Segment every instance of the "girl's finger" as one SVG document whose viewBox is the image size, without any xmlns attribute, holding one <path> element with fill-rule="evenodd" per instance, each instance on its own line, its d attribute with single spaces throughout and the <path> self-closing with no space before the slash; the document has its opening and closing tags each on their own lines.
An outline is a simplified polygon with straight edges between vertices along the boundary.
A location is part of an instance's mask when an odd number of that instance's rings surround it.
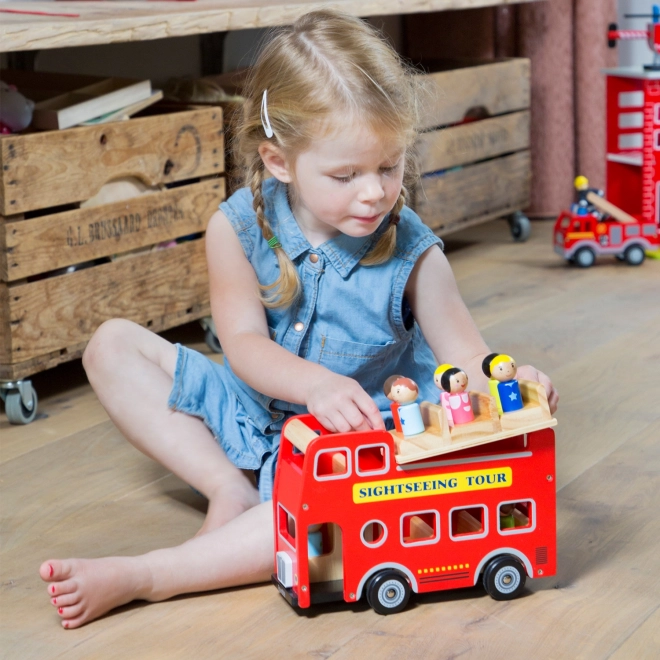
<svg viewBox="0 0 660 660">
<path fill-rule="evenodd" d="M 369 428 L 376 430 L 385 430 L 385 425 L 380 411 L 374 401 L 365 392 L 365 397 L 361 397 L 360 399 L 356 400 L 356 404 L 367 423 Z"/>
</svg>

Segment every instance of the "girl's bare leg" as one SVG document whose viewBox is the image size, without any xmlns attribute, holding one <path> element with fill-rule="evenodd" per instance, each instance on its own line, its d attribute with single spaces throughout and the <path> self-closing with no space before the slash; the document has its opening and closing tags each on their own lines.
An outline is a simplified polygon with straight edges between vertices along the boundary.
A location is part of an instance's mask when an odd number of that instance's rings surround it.
<svg viewBox="0 0 660 660">
<path fill-rule="evenodd" d="M 164 339 L 134 323 L 122 320 L 113 320 L 103 324 L 91 340 L 84 354 L 83 361 L 89 379 L 100 401 L 117 427 L 135 447 L 164 466 L 206 496 L 209 500 L 208 513 L 200 534 L 215 529 L 259 502 L 258 493 L 246 476 L 229 461 L 211 433 L 200 419 L 168 409 L 167 402 L 172 386 L 176 360 L 176 348 Z"/>
<path fill-rule="evenodd" d="M 56 607 L 64 628 L 76 628 L 100 616 L 114 608 L 134 600 L 160 601 L 179 594 L 195 592 L 266 581 L 273 569 L 273 526 L 272 503 L 266 502 L 247 510 L 223 526 L 204 535 L 196 537 L 177 547 L 158 550 L 136 557 L 113 557 L 98 559 L 47 560 L 40 568 L 41 579 L 49 583 L 48 592 L 52 605 Z"/>
</svg>

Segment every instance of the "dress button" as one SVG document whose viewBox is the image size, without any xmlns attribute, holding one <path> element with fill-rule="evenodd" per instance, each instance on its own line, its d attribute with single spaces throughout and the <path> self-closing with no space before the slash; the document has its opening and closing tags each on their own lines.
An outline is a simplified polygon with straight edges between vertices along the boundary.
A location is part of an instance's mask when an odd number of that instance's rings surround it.
<svg viewBox="0 0 660 660">
<path fill-rule="evenodd" d="M 319 256 L 316 254 L 312 253 L 309 258 L 312 263 L 317 263 L 319 259 Z"/>
<path fill-rule="evenodd" d="M 278 419 L 278 413 L 271 413 L 271 418 L 274 420 Z"/>
<path fill-rule="evenodd" d="M 294 325 L 294 327 L 295 331 L 300 332 L 303 330 L 304 326 L 305 325 L 301 322 L 296 322 Z"/>
</svg>

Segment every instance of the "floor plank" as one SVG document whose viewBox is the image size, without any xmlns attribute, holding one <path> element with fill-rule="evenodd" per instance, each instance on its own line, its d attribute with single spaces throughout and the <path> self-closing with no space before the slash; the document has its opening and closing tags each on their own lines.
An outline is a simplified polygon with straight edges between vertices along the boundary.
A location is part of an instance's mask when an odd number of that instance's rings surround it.
<svg viewBox="0 0 660 660">
<path fill-rule="evenodd" d="M 298 616 L 270 585 L 194 595 L 156 604 L 133 603 L 79 630 L 62 631 L 36 570 L 47 556 L 95 556 L 136 553 L 184 541 L 201 526 L 205 503 L 187 485 L 134 450 L 115 429 L 85 381 L 81 364 L 65 365 L 35 377 L 40 398 L 40 419 L 25 427 L 12 427 L 0 416 L 0 514 L 1 530 L 0 649 L 6 658 L 249 658 L 487 658 L 491 659 L 610 658 L 617 660 L 660 657 L 659 619 L 660 529 L 657 477 L 660 467 L 660 381 L 656 365 L 660 364 L 660 262 L 648 262 L 638 269 L 607 260 L 585 271 L 566 266 L 550 249 L 551 224 L 534 223 L 532 238 L 524 245 L 512 243 L 505 223 L 492 222 L 447 239 L 447 253 L 462 292 L 490 345 L 549 371 L 562 396 L 557 429 L 558 545 L 558 576 L 531 581 L 524 596 L 512 602 L 495 602 L 479 588 L 417 596 L 407 610 L 389 618 L 377 615 L 364 604 L 333 604 Z M 193 324 L 167 334 L 171 341 L 181 341 L 210 355 L 200 328 Z"/>
</svg>

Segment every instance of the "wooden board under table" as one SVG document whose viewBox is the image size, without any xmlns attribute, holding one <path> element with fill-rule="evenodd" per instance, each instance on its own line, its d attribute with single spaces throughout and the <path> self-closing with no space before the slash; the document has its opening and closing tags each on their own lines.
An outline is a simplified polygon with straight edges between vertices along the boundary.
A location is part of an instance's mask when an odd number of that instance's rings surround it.
<svg viewBox="0 0 660 660">
<path fill-rule="evenodd" d="M 0 137 L 0 213 L 6 216 L 85 200 L 94 196 L 106 182 L 123 177 L 135 177 L 150 187 L 220 173 L 224 171 L 224 134 L 222 109 L 216 107 L 137 118 L 101 125 Z"/>
<path fill-rule="evenodd" d="M 32 282 L 10 285 L 0 282 L 0 325 L 10 331 L 0 334 L 0 378 L 20 378 L 22 373 L 34 373 L 52 365 L 57 351 L 71 359 L 70 352 L 81 350 L 99 325 L 108 318 L 119 317 L 135 321 L 156 331 L 182 324 L 210 313 L 207 271 L 203 237 L 166 249 L 134 255 L 115 261 L 58 276 Z"/>
<path fill-rule="evenodd" d="M 48 214 L 28 219 L 0 221 L 0 280 L 9 282 L 88 261 L 153 245 L 183 236 L 203 232 L 211 216 L 225 197 L 225 179 L 215 177 L 200 182 L 155 192 L 99 206 Z"/>
<path fill-rule="evenodd" d="M 430 227 L 437 233 L 444 235 L 483 220 L 502 216 L 509 212 L 525 208 L 529 201 L 531 181 L 531 159 L 530 152 L 526 150 L 502 157 L 463 167 L 454 171 L 448 171 L 438 176 L 424 176 L 415 188 L 415 210 Z"/>
</svg>

